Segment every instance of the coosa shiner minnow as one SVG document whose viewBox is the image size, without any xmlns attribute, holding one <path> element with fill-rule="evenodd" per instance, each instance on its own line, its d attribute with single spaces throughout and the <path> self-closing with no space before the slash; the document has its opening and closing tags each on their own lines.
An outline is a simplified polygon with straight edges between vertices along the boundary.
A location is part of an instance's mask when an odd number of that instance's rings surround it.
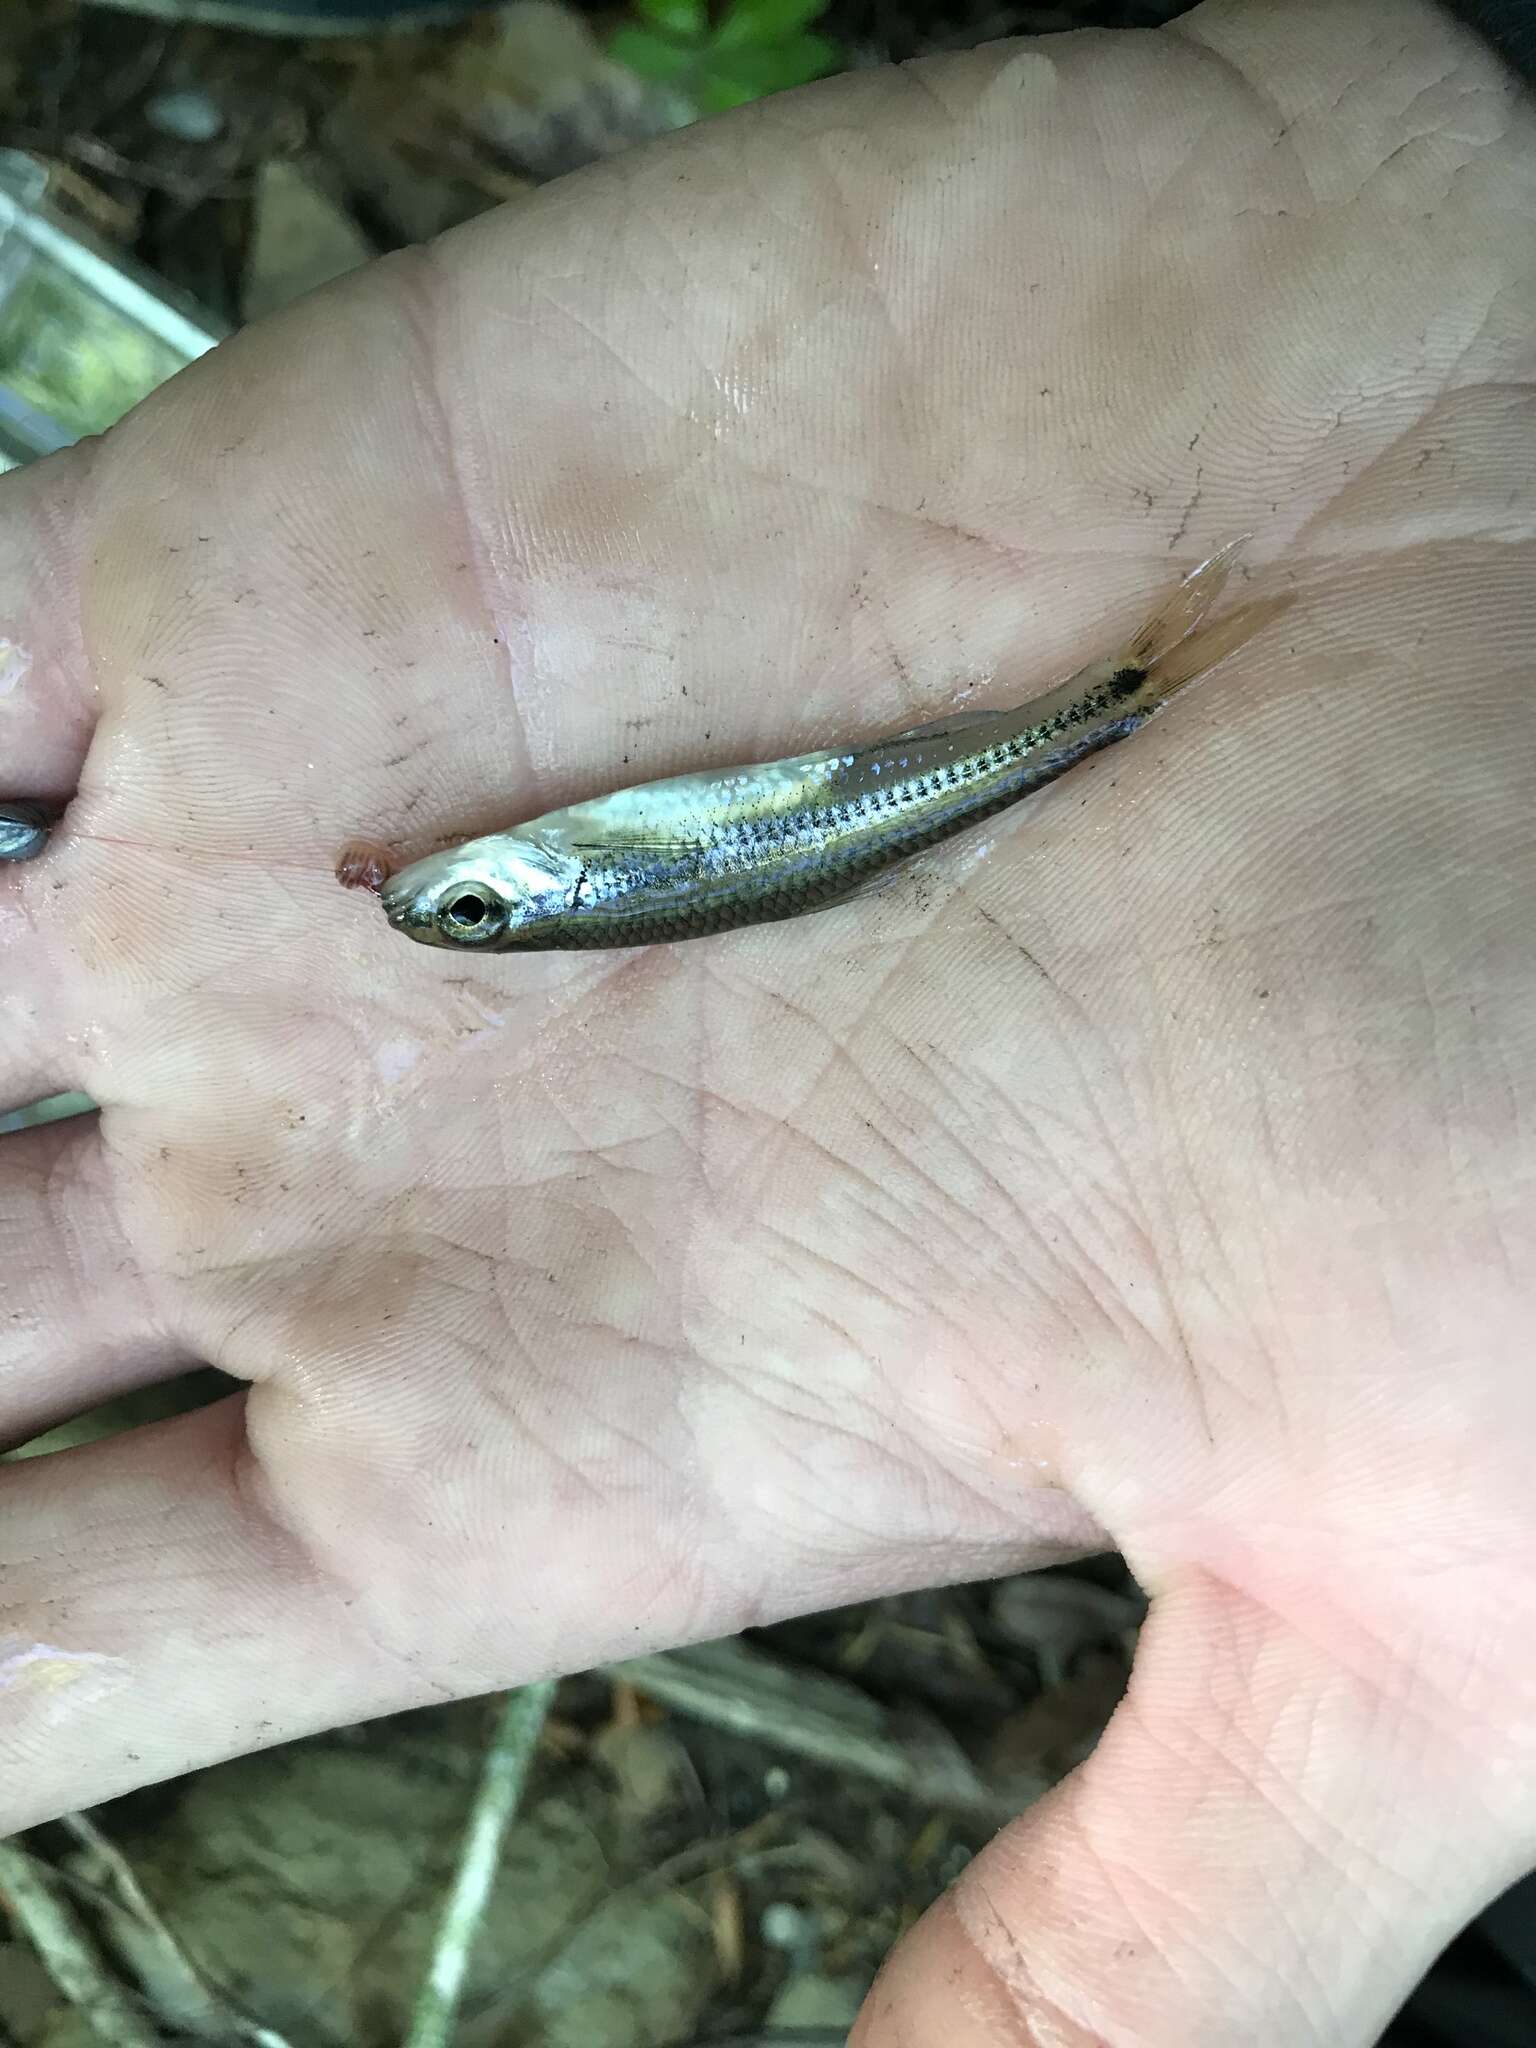
<svg viewBox="0 0 1536 2048">
<path fill-rule="evenodd" d="M 1091 753 L 1135 732 L 1177 692 L 1246 642 L 1284 601 L 1240 606 L 1216 622 L 1203 624 L 1248 536 L 1242 536 L 1190 573 L 1123 648 L 1021 707 L 957 714 L 876 742 L 736 768 L 687 774 L 625 788 L 415 861 L 384 884 L 381 901 L 391 926 L 420 943 L 464 951 L 634 947 L 700 937 L 796 916 L 847 900 L 896 864 L 1017 802 Z"/>
</svg>

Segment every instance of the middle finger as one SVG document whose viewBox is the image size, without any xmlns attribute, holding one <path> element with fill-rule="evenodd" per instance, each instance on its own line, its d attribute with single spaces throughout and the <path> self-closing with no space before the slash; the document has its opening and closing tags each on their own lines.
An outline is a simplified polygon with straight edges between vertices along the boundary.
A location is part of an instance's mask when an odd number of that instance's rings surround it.
<svg viewBox="0 0 1536 2048">
<path fill-rule="evenodd" d="M 110 1160 L 96 1117 L 76 1118 L 0 1138 L 0 1445 L 12 1446 L 121 1392 L 170 1376 L 191 1361 L 166 1331 L 155 1311 L 153 1288 L 123 1232 Z"/>
</svg>

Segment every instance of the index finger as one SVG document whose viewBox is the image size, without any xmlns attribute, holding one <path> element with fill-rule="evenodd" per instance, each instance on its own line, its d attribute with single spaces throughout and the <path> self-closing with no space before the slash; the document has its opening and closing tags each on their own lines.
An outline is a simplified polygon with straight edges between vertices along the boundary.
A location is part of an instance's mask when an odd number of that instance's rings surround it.
<svg viewBox="0 0 1536 2048">
<path fill-rule="evenodd" d="M 0 796 L 59 804 L 72 795 L 95 722 L 95 689 L 81 630 L 77 579 L 81 565 L 74 536 L 88 488 L 92 454 L 81 445 L 0 478 Z"/>
</svg>

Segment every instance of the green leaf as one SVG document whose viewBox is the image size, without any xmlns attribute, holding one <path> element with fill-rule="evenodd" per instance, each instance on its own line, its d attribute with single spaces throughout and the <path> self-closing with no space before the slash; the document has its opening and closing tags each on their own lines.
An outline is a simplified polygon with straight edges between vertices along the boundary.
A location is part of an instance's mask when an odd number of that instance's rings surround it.
<svg viewBox="0 0 1536 2048">
<path fill-rule="evenodd" d="M 741 95 L 722 103 L 734 105 L 808 82 L 834 69 L 840 56 L 835 45 L 820 35 L 798 35 L 773 48 L 739 48 L 723 53 L 710 52 L 706 80 L 709 88 L 734 89 Z"/>
<path fill-rule="evenodd" d="M 654 82 L 677 83 L 696 70 L 700 53 L 644 29 L 625 27 L 616 31 L 608 44 L 608 54 L 615 61 L 626 66 L 641 78 Z"/>
<path fill-rule="evenodd" d="M 712 47 L 722 50 L 785 44 L 786 40 L 798 40 L 800 32 L 826 11 L 827 0 L 735 0 L 711 38 Z"/>
<path fill-rule="evenodd" d="M 644 19 L 673 37 L 686 41 L 695 41 L 703 37 L 708 23 L 706 0 L 635 0 L 636 12 Z"/>
<path fill-rule="evenodd" d="M 704 80 L 697 91 L 697 103 L 705 112 L 724 112 L 749 103 L 761 97 L 761 93 L 753 87 L 733 83 L 725 78 L 709 77 Z"/>
</svg>

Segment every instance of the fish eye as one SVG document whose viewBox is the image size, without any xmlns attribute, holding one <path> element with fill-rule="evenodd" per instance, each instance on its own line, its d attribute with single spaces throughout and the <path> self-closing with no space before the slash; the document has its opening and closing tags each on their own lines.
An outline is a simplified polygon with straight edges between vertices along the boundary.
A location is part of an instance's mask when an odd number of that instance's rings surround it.
<svg viewBox="0 0 1536 2048">
<path fill-rule="evenodd" d="M 505 908 L 497 896 L 481 886 L 471 884 L 457 887 L 447 894 L 437 909 L 437 923 L 445 935 L 461 942 L 482 943 L 494 936 L 505 922 Z"/>
</svg>

